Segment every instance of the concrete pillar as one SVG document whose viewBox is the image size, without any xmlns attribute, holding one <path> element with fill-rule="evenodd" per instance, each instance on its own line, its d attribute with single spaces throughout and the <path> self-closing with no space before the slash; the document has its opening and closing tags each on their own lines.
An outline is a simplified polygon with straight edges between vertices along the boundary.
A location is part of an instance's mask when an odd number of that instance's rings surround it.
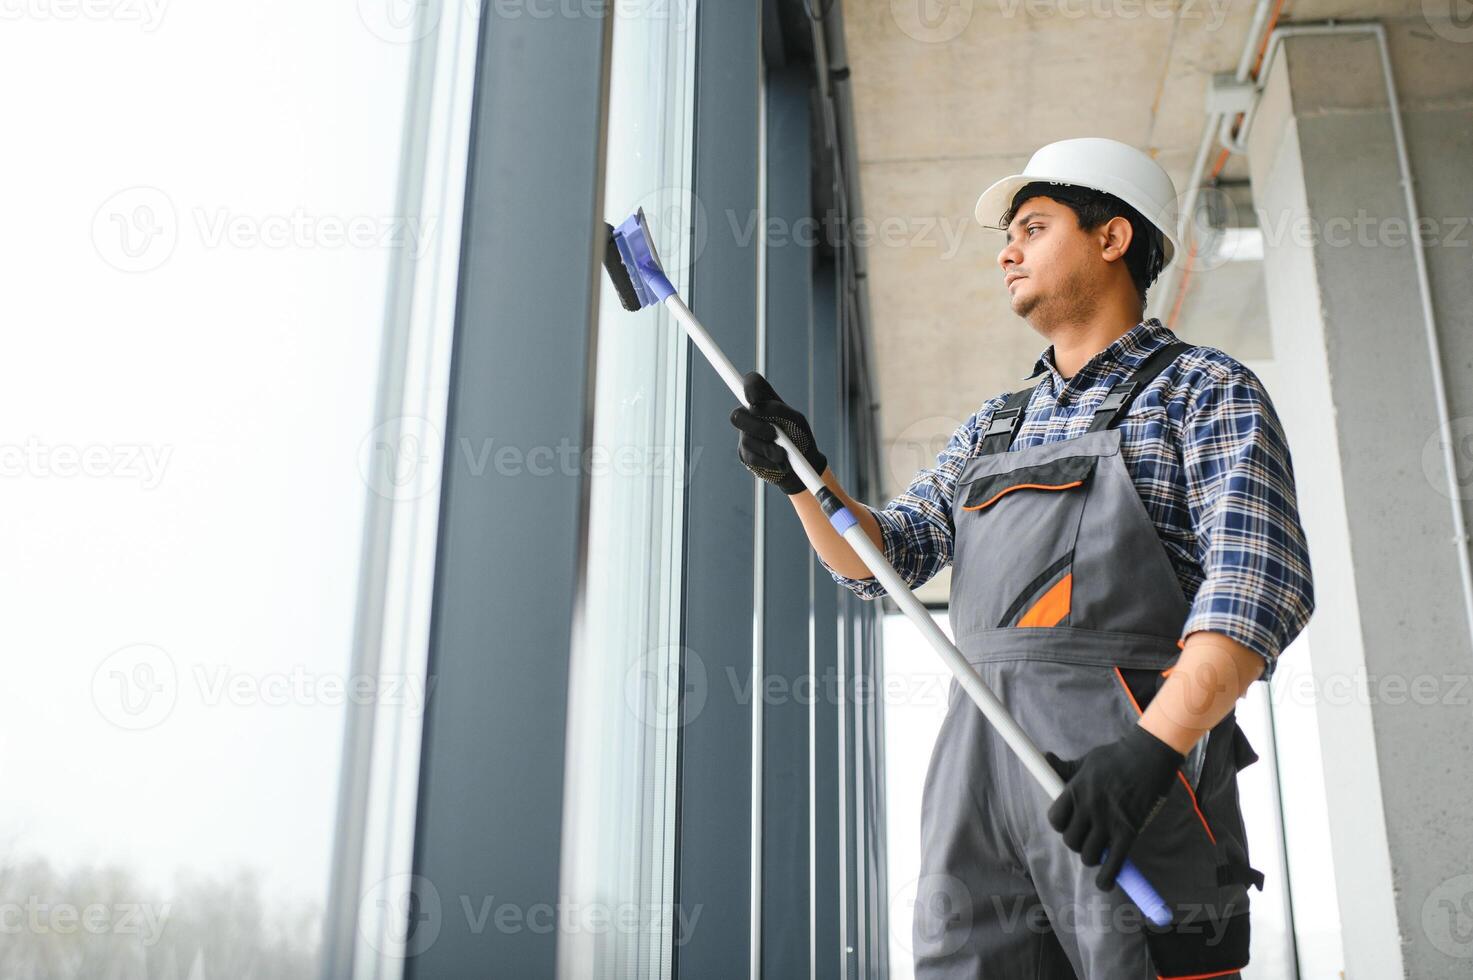
<svg viewBox="0 0 1473 980">
<path fill-rule="evenodd" d="M 1454 531 L 1454 512 L 1437 441 L 1445 438 L 1432 379 L 1434 350 L 1427 336 L 1379 47 L 1373 34 L 1285 37 L 1265 70 L 1266 88 L 1248 143 L 1254 200 L 1265 239 L 1265 275 L 1275 358 L 1282 381 L 1274 396 L 1289 436 L 1315 576 L 1317 608 L 1307 633 L 1322 748 L 1348 978 L 1468 976 L 1473 967 L 1473 658 Z M 1473 48 L 1420 19 L 1387 25 L 1419 209 L 1436 223 L 1425 237 L 1443 370 L 1452 401 L 1453 434 L 1467 436 L 1473 407 L 1473 342 L 1470 338 L 1469 144 L 1473 141 Z M 1274 690 L 1274 699 L 1306 696 L 1306 692 Z"/>
</svg>

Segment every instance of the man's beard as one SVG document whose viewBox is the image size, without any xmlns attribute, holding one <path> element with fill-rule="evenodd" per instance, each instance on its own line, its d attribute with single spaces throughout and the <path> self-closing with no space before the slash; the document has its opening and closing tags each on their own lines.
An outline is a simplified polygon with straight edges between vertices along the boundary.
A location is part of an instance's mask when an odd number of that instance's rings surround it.
<svg viewBox="0 0 1473 980">
<path fill-rule="evenodd" d="M 1035 292 L 1013 308 L 1015 313 L 1026 320 L 1041 333 L 1048 334 L 1056 324 L 1078 322 L 1088 319 L 1098 306 L 1097 289 L 1083 270 L 1075 269 L 1067 276 L 1061 286 L 1042 296 Z"/>
</svg>

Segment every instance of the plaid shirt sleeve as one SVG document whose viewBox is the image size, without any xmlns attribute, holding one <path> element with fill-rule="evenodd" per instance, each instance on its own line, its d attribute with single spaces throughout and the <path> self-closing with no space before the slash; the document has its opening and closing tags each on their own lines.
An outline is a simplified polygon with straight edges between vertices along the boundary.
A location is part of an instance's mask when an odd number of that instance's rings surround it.
<svg viewBox="0 0 1473 980">
<path fill-rule="evenodd" d="M 1315 606 L 1306 539 L 1298 514 L 1291 456 L 1275 410 L 1257 375 L 1234 360 L 1210 361 L 1202 386 L 1193 395 L 1183 421 L 1182 458 L 1188 508 L 1195 536 L 1197 558 L 1205 577 L 1193 600 L 1181 639 L 1200 629 L 1222 633 L 1259 654 L 1267 662 L 1260 679 L 1269 681 L 1281 651 L 1303 630 Z"/>
<path fill-rule="evenodd" d="M 871 508 L 881 531 L 884 555 L 911 589 L 917 588 L 938 574 L 952 560 L 954 532 L 951 516 L 951 504 L 959 475 L 974 454 L 979 432 L 989 424 L 992 413 L 1004 402 L 1005 395 L 990 400 L 956 429 L 937 458 L 935 466 L 918 472 L 908 487 L 881 509 Z M 862 599 L 873 599 L 885 593 L 884 587 L 872 576 L 862 579 L 848 578 L 834 571 L 820 557 L 820 562 L 836 583 L 847 588 Z"/>
</svg>

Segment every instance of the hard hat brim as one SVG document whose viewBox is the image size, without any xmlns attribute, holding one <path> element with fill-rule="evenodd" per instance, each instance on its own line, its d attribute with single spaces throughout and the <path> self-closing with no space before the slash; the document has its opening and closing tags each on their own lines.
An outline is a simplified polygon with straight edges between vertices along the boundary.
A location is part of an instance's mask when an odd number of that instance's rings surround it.
<svg viewBox="0 0 1473 980">
<path fill-rule="evenodd" d="M 1011 203 L 1013 196 L 1027 184 L 1035 182 L 1049 182 L 1079 186 L 1077 181 L 1059 177 L 1051 177 L 1034 174 L 1014 174 L 996 181 L 981 193 L 974 208 L 974 218 L 984 227 L 995 230 L 1006 230 L 997 223 Z M 1178 250 L 1178 245 L 1175 230 L 1157 227 L 1162 232 L 1163 244 L 1163 257 L 1162 272 L 1171 265 Z M 1126 200 L 1132 207 L 1141 208 L 1137 202 Z"/>
</svg>

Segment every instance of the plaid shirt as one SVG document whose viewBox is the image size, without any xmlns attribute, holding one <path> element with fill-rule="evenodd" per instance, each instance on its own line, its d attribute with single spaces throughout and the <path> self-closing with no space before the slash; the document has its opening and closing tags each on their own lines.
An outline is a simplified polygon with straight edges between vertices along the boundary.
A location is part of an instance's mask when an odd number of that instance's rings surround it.
<svg viewBox="0 0 1473 980">
<path fill-rule="evenodd" d="M 1314 607 L 1310 562 L 1298 513 L 1290 452 L 1271 401 L 1256 374 L 1219 349 L 1201 346 L 1184 352 L 1135 398 L 1126 417 L 1120 420 L 1122 458 L 1176 571 L 1191 609 L 1180 636 L 1203 629 L 1225 634 L 1265 658 L 1264 682 L 1270 679 L 1280 652 L 1302 631 Z M 949 565 L 954 552 L 951 507 L 957 479 L 966 462 L 979 454 L 982 435 L 1009 392 L 991 398 L 955 431 L 932 468 L 919 471 L 909 486 L 882 509 L 871 508 L 882 532 L 884 555 L 913 589 Z M 1076 437 L 1087 431 L 1096 408 L 1114 384 L 1125 379 L 1155 349 L 1179 339 L 1154 316 L 1134 326 L 1067 379 L 1058 374 L 1051 345 L 1039 358 L 1029 379 L 1045 373 L 1030 399 L 1013 444 L 1014 450 Z M 876 578 L 848 579 L 821 562 L 836 582 L 868 600 L 885 593 Z"/>
</svg>

